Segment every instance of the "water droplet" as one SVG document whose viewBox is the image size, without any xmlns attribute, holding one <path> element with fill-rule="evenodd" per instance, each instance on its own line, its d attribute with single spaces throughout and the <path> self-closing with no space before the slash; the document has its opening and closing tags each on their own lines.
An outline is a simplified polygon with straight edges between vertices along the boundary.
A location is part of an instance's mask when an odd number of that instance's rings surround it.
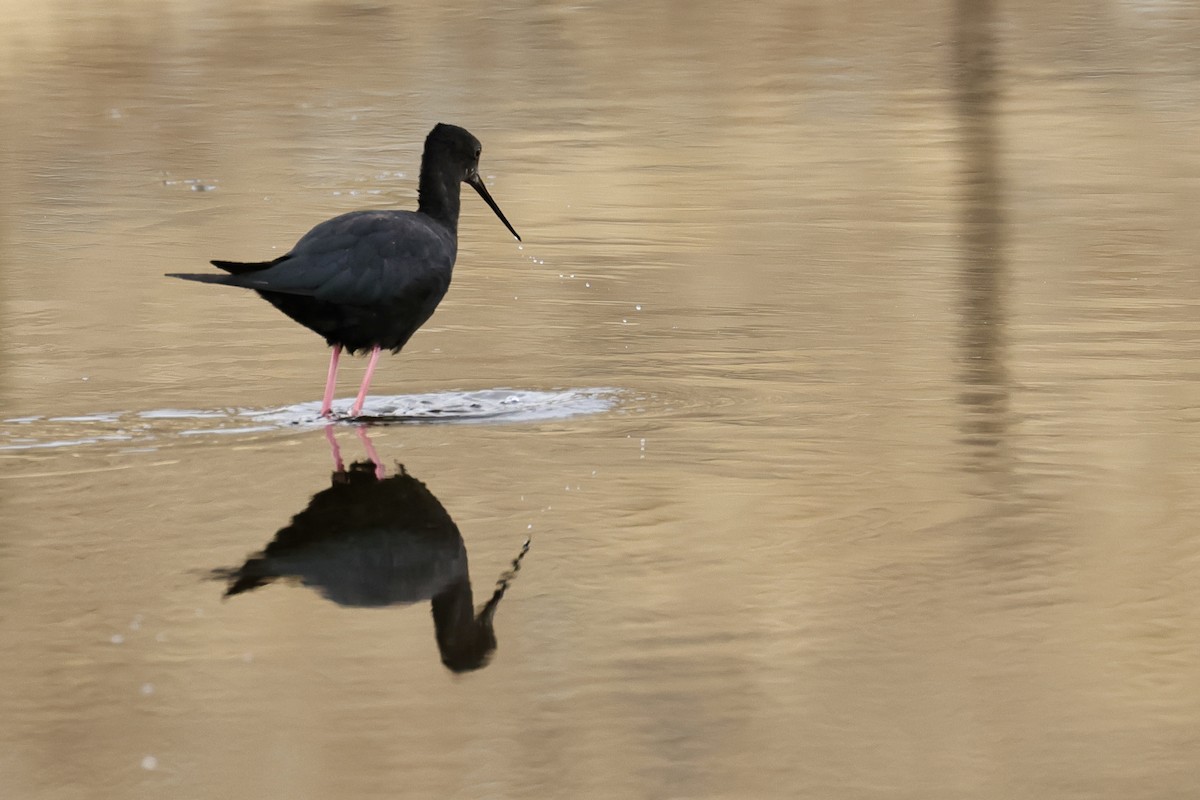
<svg viewBox="0 0 1200 800">
<path fill-rule="evenodd" d="M 642 310 L 642 306 L 639 304 L 635 306 L 635 310 L 640 311 Z"/>
<path fill-rule="evenodd" d="M 585 282 L 585 288 L 590 288 L 590 282 Z"/>
<path fill-rule="evenodd" d="M 140 691 L 142 695 L 147 696 L 154 694 L 155 689 L 152 683 L 147 682 L 140 687 Z"/>
<path fill-rule="evenodd" d="M 113 634 L 110 638 L 111 643 L 116 644 L 122 644 L 125 640 L 123 634 Z"/>
<path fill-rule="evenodd" d="M 151 771 L 156 769 L 158 765 L 157 759 L 151 755 L 147 755 L 141 760 L 141 765 L 144 770 Z"/>
</svg>

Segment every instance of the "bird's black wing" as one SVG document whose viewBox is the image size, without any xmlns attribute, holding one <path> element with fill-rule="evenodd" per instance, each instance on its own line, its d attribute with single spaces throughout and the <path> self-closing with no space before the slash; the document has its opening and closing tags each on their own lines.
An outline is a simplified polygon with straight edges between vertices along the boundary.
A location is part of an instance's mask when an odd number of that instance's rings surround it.
<svg viewBox="0 0 1200 800">
<path fill-rule="evenodd" d="M 359 211 L 339 216 L 322 223 L 300 239 L 289 254 L 258 270 L 245 270 L 225 278 L 221 282 L 267 292 L 308 296 L 330 303 L 369 306 L 397 300 L 415 293 L 426 293 L 431 284 L 447 284 L 456 254 L 455 237 L 446 228 L 422 215 L 404 211 Z"/>
</svg>

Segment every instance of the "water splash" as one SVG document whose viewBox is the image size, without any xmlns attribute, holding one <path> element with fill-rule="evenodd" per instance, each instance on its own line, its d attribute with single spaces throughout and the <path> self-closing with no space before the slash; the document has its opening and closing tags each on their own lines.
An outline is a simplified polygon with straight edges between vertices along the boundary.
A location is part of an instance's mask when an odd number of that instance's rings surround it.
<svg viewBox="0 0 1200 800">
<path fill-rule="evenodd" d="M 619 392 L 614 389 L 597 389 L 550 391 L 536 391 L 505 389 L 494 389 L 469 392 L 448 392 L 368 398 L 357 421 L 373 424 L 429 423 L 533 422 L 567 418 L 606 411 L 616 405 Z M 255 419 L 289 425 L 304 424 L 327 424 L 318 415 L 320 403 L 312 402 L 254 414 Z M 350 421 L 346 415 L 351 402 L 334 403 L 334 411 L 342 421 Z"/>
<path fill-rule="evenodd" d="M 112 412 L 67 416 L 30 415 L 0 420 L 0 452 L 68 448 L 107 443 L 130 448 L 177 437 L 224 436 L 323 426 L 330 422 L 319 416 L 320 403 L 316 401 L 269 409 L 184 409 L 170 408 L 133 412 Z M 527 423 L 563 419 L 599 413 L 616 408 L 623 392 L 610 388 L 600 388 L 539 391 L 500 388 L 474 391 L 457 391 L 410 395 L 369 397 L 357 422 L 372 424 L 482 424 Z M 335 404 L 336 421 L 351 422 L 346 415 L 352 401 L 346 400 Z"/>
</svg>

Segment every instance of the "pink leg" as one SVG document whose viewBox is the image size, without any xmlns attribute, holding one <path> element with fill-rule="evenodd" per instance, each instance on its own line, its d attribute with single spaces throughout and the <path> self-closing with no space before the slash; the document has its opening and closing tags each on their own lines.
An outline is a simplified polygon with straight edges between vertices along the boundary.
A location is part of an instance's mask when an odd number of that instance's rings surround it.
<svg viewBox="0 0 1200 800">
<path fill-rule="evenodd" d="M 338 362 L 342 349 L 342 345 L 334 345 L 328 370 L 327 378 L 320 415 L 323 417 L 327 417 L 331 416 L 331 409 L 335 388 Z"/>
<path fill-rule="evenodd" d="M 376 345 L 372 350 L 360 389 L 355 402 L 350 413 L 350 417 L 357 417 L 361 412 L 367 393 L 381 350 L 380 346 Z"/>
<path fill-rule="evenodd" d="M 367 434 L 365 426 L 356 426 L 356 432 L 369 458 L 375 464 L 375 475 L 378 480 L 383 480 L 386 476 L 386 470 Z"/>
<path fill-rule="evenodd" d="M 325 426 L 325 436 L 330 446 L 335 466 L 335 471 L 341 473 L 345 471 L 344 464 L 340 450 L 334 434 L 334 426 L 330 424 Z"/>
</svg>

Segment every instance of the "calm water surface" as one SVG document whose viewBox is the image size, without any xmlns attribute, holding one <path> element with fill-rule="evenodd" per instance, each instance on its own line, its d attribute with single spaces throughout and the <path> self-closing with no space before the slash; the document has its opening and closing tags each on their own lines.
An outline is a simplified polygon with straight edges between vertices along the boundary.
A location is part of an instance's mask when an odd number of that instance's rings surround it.
<svg viewBox="0 0 1200 800">
<path fill-rule="evenodd" d="M 1200 143 L 1200 17 L 1187 2 L 872 3 L 853 12 L 839 3 L 511 5 L 488 10 L 353 3 L 80 3 L 8 4 L 0 43 L 3 161 L 0 609 L 0 795 L 16 798 L 439 797 L 1181 798 L 1200 787 L 1200 369 Z M 482 139 L 488 187 L 526 241 L 518 246 L 474 194 L 465 195 L 456 283 L 439 311 L 401 356 L 384 359 L 373 386 L 377 408 L 472 419 L 325 429 L 310 422 L 328 355 L 321 342 L 251 295 L 161 278 L 217 259 L 273 258 L 318 220 L 355 208 L 414 207 L 421 141 L 435 121 L 461 123 Z M 344 367 L 339 397 L 352 397 L 363 362 Z M 384 467 L 337 472 L 376 451 Z"/>
</svg>

